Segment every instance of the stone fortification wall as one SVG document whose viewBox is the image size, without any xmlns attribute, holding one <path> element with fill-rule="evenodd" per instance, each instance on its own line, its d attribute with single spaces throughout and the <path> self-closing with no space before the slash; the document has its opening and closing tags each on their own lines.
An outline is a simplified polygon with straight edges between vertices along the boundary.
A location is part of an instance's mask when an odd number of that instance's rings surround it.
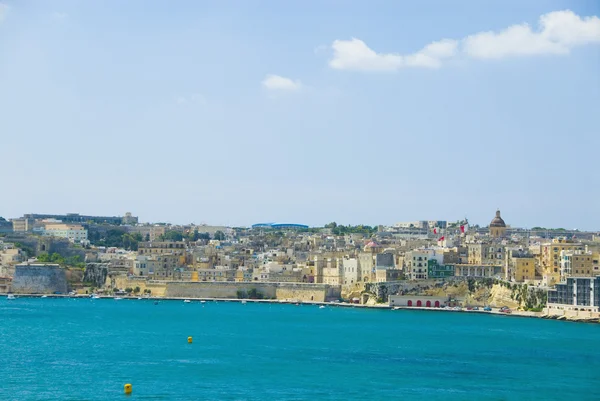
<svg viewBox="0 0 600 401">
<path fill-rule="evenodd" d="M 324 302 L 330 300 L 336 300 L 341 298 L 341 286 L 320 285 L 318 284 L 312 285 L 293 283 L 281 283 L 277 285 L 276 292 L 276 299 L 287 300 L 310 301 Z"/>
<path fill-rule="evenodd" d="M 248 294 L 251 290 L 255 290 L 267 299 L 271 298 L 304 301 L 325 301 L 331 299 L 337 299 L 340 295 L 340 287 L 318 284 L 282 283 L 256 283 L 212 282 L 167 282 L 165 296 L 172 297 L 209 298 L 238 298 L 239 293 Z"/>
<path fill-rule="evenodd" d="M 341 287 L 321 284 L 240 282 L 193 282 L 146 280 L 145 278 L 122 275 L 118 275 L 110 278 L 110 283 L 106 283 L 108 287 L 122 289 L 139 287 L 142 294 L 148 288 L 153 296 L 157 296 L 189 298 L 229 298 L 233 299 L 244 298 L 254 290 L 265 299 L 275 299 L 301 301 L 313 301 L 322 302 L 341 298 Z"/>
<path fill-rule="evenodd" d="M 140 287 L 140 294 L 143 294 L 144 290 L 150 290 L 152 296 L 163 297 L 161 296 L 166 296 L 166 282 L 164 281 L 146 280 L 145 278 L 135 277 L 129 277 L 126 275 L 117 275 L 108 279 L 107 282 L 108 287 L 122 289 Z"/>
<path fill-rule="evenodd" d="M 15 269 L 15 273 L 12 284 L 12 292 L 26 294 L 51 294 L 56 292 L 65 293 L 68 291 L 65 271 L 57 266 L 51 266 L 17 265 Z"/>
</svg>

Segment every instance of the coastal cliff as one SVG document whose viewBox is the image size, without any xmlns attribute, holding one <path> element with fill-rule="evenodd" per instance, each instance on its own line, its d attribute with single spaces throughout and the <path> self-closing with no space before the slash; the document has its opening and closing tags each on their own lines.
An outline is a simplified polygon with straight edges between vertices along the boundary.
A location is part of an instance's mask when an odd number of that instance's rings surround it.
<svg viewBox="0 0 600 401">
<path fill-rule="evenodd" d="M 541 311 L 546 304 L 547 295 L 545 290 L 525 284 L 509 283 L 499 280 L 484 278 L 479 279 L 471 278 L 457 278 L 445 281 L 428 280 L 418 281 L 410 281 L 379 283 L 367 283 L 362 294 L 364 303 L 387 303 L 389 295 L 395 294 L 404 295 L 424 295 L 442 297 L 455 300 L 463 305 L 500 307 L 505 306 L 515 309 Z"/>
<path fill-rule="evenodd" d="M 101 288 L 106 282 L 108 274 L 108 263 L 87 263 L 83 277 L 83 281 L 92 285 L 97 288 Z"/>
</svg>

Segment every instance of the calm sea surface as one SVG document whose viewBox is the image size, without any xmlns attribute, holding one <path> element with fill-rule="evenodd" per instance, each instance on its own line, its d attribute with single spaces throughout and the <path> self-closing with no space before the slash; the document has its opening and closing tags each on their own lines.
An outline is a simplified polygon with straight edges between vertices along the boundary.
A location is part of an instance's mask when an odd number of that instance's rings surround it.
<svg viewBox="0 0 600 401">
<path fill-rule="evenodd" d="M 34 299 L 22 298 L 10 301 L 0 296 L 0 400 L 391 400 L 401 399 L 454 400 L 548 400 L 555 399 L 600 400 L 600 325 L 582 324 L 500 316 L 446 312 L 399 311 L 272 304 L 233 303 L 162 301 L 157 305 L 148 300 Z M 133 384 L 133 393 L 130 398 L 122 395 L 125 382 Z M 187 336 L 193 336 L 193 344 L 187 344 Z"/>
</svg>

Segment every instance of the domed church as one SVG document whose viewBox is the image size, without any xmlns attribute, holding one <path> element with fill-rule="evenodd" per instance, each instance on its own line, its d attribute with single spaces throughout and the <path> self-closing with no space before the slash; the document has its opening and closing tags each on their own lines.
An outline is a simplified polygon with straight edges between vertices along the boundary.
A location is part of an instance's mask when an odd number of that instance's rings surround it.
<svg viewBox="0 0 600 401">
<path fill-rule="evenodd" d="M 506 225 L 504 221 L 501 217 L 500 210 L 498 210 L 497 209 L 495 218 L 491 221 L 490 226 L 489 224 L 490 236 L 493 238 L 499 238 L 504 236 L 506 231 Z"/>
</svg>

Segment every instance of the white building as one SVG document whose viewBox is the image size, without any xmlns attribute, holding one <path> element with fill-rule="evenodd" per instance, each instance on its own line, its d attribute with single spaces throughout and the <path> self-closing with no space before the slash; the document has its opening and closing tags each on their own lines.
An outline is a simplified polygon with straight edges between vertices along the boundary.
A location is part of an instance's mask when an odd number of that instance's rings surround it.
<svg viewBox="0 0 600 401">
<path fill-rule="evenodd" d="M 53 223 L 49 223 L 44 225 L 43 229 L 40 231 L 43 236 L 52 236 L 64 238 L 68 239 L 74 242 L 82 242 L 87 241 L 88 235 L 87 229 L 80 225 L 76 224 Z"/>
<path fill-rule="evenodd" d="M 343 268 L 343 284 L 354 284 L 361 281 L 361 274 L 360 267 L 358 259 L 354 258 L 344 258 L 342 262 Z"/>
<path fill-rule="evenodd" d="M 410 280 L 427 279 L 428 277 L 428 260 L 432 258 L 434 253 L 433 249 L 419 249 L 406 252 L 405 257 L 406 275 Z"/>
</svg>

